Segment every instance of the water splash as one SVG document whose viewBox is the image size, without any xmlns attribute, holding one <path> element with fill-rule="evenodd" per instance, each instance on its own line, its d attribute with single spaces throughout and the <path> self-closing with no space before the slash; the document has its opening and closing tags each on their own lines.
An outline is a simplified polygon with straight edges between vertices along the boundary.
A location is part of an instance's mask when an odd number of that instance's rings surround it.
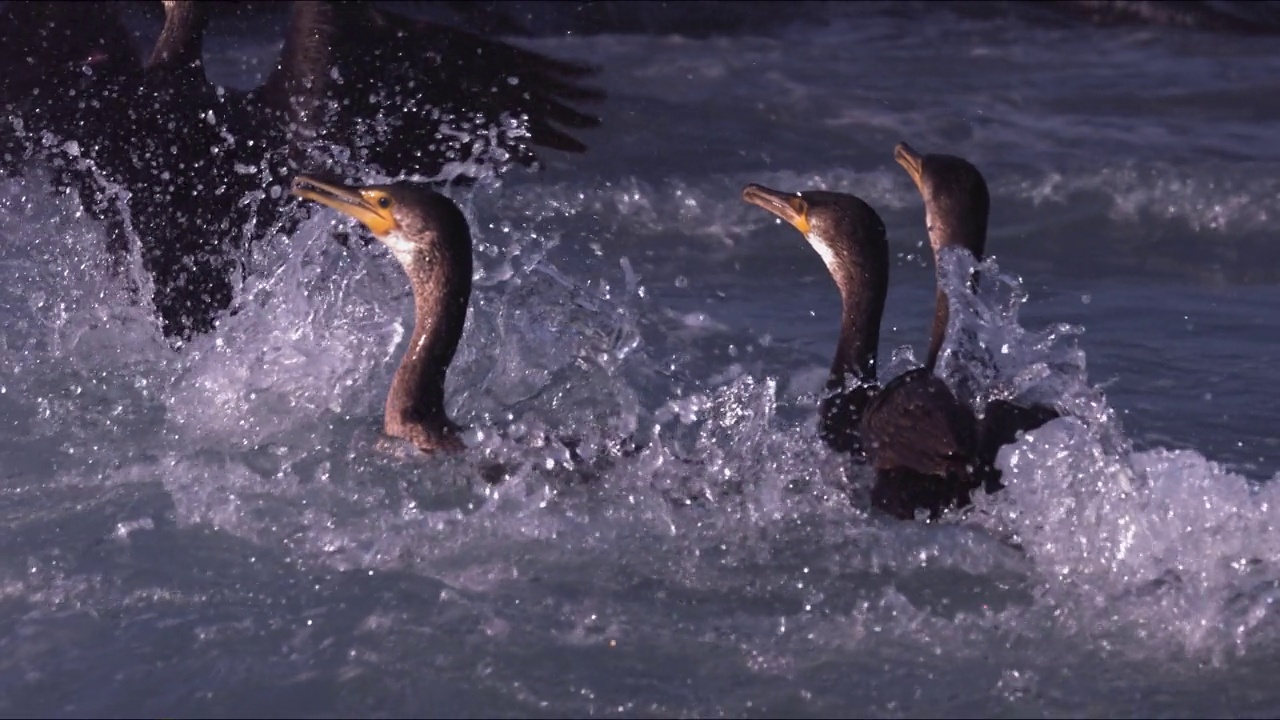
<svg viewBox="0 0 1280 720">
<path fill-rule="evenodd" d="M 1152 645 L 1221 663 L 1228 653 L 1243 653 L 1251 643 L 1273 639 L 1280 628 L 1275 610 L 1280 534 L 1272 528 L 1279 489 L 1275 481 L 1259 484 L 1223 469 L 1194 451 L 1134 451 L 1101 390 L 1088 382 L 1083 353 L 1071 340 L 1081 329 L 1060 325 L 1035 334 L 1017 324 L 1018 309 L 1027 298 L 1016 278 L 1001 273 L 994 258 L 977 264 L 968 252 L 957 250 L 942 253 L 941 274 L 952 315 L 940 366 L 943 376 L 956 386 L 968 388 L 978 407 L 995 398 L 1052 403 L 1065 414 L 1000 452 L 1006 489 L 997 495 L 977 498 L 976 523 L 1022 546 L 1033 566 L 1041 601 L 1057 609 L 1057 617 L 1069 630 L 1125 647 L 1140 657 Z M 975 269 L 981 279 L 976 293 L 968 288 Z"/>
<path fill-rule="evenodd" d="M 518 579 L 520 564 L 493 561 L 484 548 L 519 547 L 552 566 L 571 556 L 607 558 L 633 542 L 665 548 L 650 560 L 623 551 L 626 562 L 687 591 L 719 593 L 746 580 L 726 568 L 756 566 L 781 578 L 780 558 L 803 556 L 810 588 L 780 606 L 788 628 L 843 633 L 834 648 L 855 647 L 874 624 L 909 638 L 922 626 L 947 627 L 960 638 L 982 637 L 992 625 L 1030 637 L 1050 626 L 1127 647 L 1138 657 L 1169 650 L 1213 659 L 1241 651 L 1274 635 L 1271 484 L 1257 488 L 1190 451 L 1134 453 L 1101 390 L 1090 383 L 1074 326 L 1023 329 L 1018 315 L 1027 296 L 1018 280 L 963 253 L 943 254 L 942 277 L 951 299 L 952 324 L 940 367 L 948 381 L 968 387 L 978 404 L 996 398 L 1053 403 L 1068 414 L 1002 451 L 1007 489 L 935 529 L 888 522 L 865 509 L 866 474 L 826 451 L 815 431 L 815 396 L 778 393 L 785 369 L 760 362 L 686 365 L 673 376 L 669 358 L 698 340 L 650 332 L 664 315 L 630 262 L 587 280 L 556 265 L 565 236 L 545 228 L 567 211 L 560 205 L 519 223 L 487 219 L 507 201 L 481 190 L 461 198 L 477 229 L 477 281 L 468 324 L 448 388 L 452 414 L 471 427 L 466 455 L 428 459 L 379 442 L 380 405 L 413 311 L 403 273 L 378 246 L 343 247 L 329 241 L 331 220 L 319 215 L 291 237 L 254 247 L 256 274 L 242 287 L 238 312 L 176 354 L 160 340 L 145 308 L 132 306 L 101 269 L 101 234 L 91 225 L 37 222 L 19 190 L 5 234 L 26 233 L 32 242 L 5 244 L 4 263 L 21 271 L 6 304 L 16 309 L 2 345 L 9 368 L 0 400 L 30 428 L 3 440 L 10 481 L 96 493 L 160 483 L 170 504 L 146 504 L 112 517 L 103 532 L 120 543 L 171 527 L 211 527 L 304 563 L 339 569 L 415 570 L 474 592 L 495 592 Z M 953 603 L 932 579 L 940 572 L 972 577 L 979 602 L 947 625 L 937 615 Z M 762 669 L 788 667 L 808 645 L 775 645 L 757 638 L 747 644 Z M 1028 593 L 1000 596 L 995 587 L 1026 582 Z M 979 620 L 985 607 L 1001 607 L 997 620 Z M 821 622 L 796 607 L 827 608 Z M 982 276 L 976 294 L 966 283 L 974 269 Z M 58 205 L 52 216 L 74 216 L 74 208 Z M 575 458 L 558 439 L 577 439 Z M 76 579 L 46 581 L 45 593 Z M 847 586 L 850 572 L 869 585 Z"/>
</svg>

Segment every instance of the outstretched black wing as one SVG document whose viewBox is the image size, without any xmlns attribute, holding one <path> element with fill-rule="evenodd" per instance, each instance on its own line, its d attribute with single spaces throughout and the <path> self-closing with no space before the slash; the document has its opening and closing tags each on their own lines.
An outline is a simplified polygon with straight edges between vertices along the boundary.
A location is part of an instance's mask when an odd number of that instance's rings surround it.
<svg viewBox="0 0 1280 720">
<path fill-rule="evenodd" d="M 570 132 L 599 125 L 598 118 L 575 109 L 568 103 L 601 99 L 602 93 L 579 83 L 595 70 L 430 21 L 413 19 L 363 3 L 296 1 L 279 66 L 262 89 L 262 100 L 288 118 L 295 159 L 310 164 L 373 163 L 388 175 L 437 175 L 449 162 L 482 164 L 500 169 L 516 163 L 529 166 L 536 162 L 535 146 L 580 153 L 586 146 Z"/>
</svg>

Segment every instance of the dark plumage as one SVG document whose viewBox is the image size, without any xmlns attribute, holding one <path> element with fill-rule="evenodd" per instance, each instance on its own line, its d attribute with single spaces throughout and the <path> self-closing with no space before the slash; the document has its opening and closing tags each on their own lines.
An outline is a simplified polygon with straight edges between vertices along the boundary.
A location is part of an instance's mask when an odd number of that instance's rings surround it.
<svg viewBox="0 0 1280 720">
<path fill-rule="evenodd" d="M 1019 432 L 1030 431 L 1059 415 L 1054 409 L 1041 406 L 1026 408 L 1000 400 L 986 405 L 981 421 L 934 372 L 947 329 L 949 315 L 947 299 L 939 277 L 930 347 L 924 366 L 901 375 L 886 386 L 867 408 L 862 423 L 863 438 L 879 478 L 872 494 L 873 503 L 898 517 L 910 518 L 921 508 L 936 518 L 946 507 L 968 505 L 971 492 L 981 486 L 992 492 L 1001 487 L 995 462 L 999 447 L 1015 440 Z M 950 155 L 920 155 L 903 142 L 895 148 L 895 158 L 913 179 L 925 202 L 926 222 L 936 266 L 943 247 L 963 247 L 981 261 L 984 255 L 990 203 L 985 179 L 969 161 Z"/>
<path fill-rule="evenodd" d="M 464 449 L 456 426 L 446 415 L 444 393 L 446 375 L 463 331 L 471 291 L 472 269 L 472 239 L 465 216 L 452 200 L 426 187 L 407 183 L 359 188 L 334 186 L 303 175 L 294 181 L 292 194 L 322 203 L 361 221 L 397 258 L 410 279 L 415 305 L 415 326 L 389 390 L 384 413 L 384 433 L 409 441 L 425 452 Z"/>
<path fill-rule="evenodd" d="M 798 229 L 822 258 L 837 285 L 842 300 L 841 331 L 820 411 L 820 433 L 826 443 L 835 450 L 861 457 L 863 450 L 858 424 L 867 403 L 876 391 L 876 367 L 880 325 L 888 284 L 888 251 L 884 223 L 874 209 L 853 195 L 821 191 L 811 191 L 789 194 L 752 184 L 743 189 L 743 200 L 767 210 Z"/>
<path fill-rule="evenodd" d="M 366 3 L 294 2 L 281 61 L 262 86 L 245 93 L 213 86 L 205 75 L 201 52 L 209 5 L 185 0 L 165 2 L 165 26 L 145 65 L 139 60 L 113 3 L 9 2 L 0 7 L 0 107 L 12 121 L 0 125 L 0 171 L 13 174 L 35 159 L 51 168 L 56 185 L 78 192 L 86 211 L 106 224 L 110 253 L 120 262 L 135 239 L 154 289 L 152 297 L 166 336 L 182 339 L 209 330 L 231 303 L 250 243 L 292 228 L 299 218 L 287 196 L 286 178 L 302 167 L 352 172 L 374 167 L 389 175 L 476 175 L 484 162 L 497 171 L 513 165 L 536 165 L 535 145 L 574 152 L 585 149 L 571 131 L 598 125 L 598 119 L 569 107 L 570 102 L 598 99 L 602 94 L 578 83 L 593 70 L 432 22 L 411 19 Z M 45 147 L 51 139 L 76 145 L 55 153 Z"/>
<path fill-rule="evenodd" d="M 925 367 L 903 374 L 881 389 L 877 383 L 876 368 L 880 326 L 888 285 L 889 259 L 884 224 L 874 209 L 853 195 L 821 191 L 806 191 L 790 195 L 753 184 L 743 190 L 743 199 L 767 210 L 796 227 L 822 257 L 839 290 L 842 303 L 841 332 L 820 412 L 820 434 L 831 449 L 869 461 L 878 473 L 872 496 L 873 504 L 900 517 L 911 517 L 916 506 L 938 511 L 968 493 L 968 469 L 977 448 L 976 422 L 971 410 L 957 400 L 944 383 Z"/>
<path fill-rule="evenodd" d="M 992 492 L 1000 487 L 994 463 L 999 447 L 1058 415 L 1051 407 L 1024 408 L 1001 400 L 987 405 L 982 421 L 933 371 L 946 333 L 948 316 L 946 295 L 939 289 L 929 353 L 925 366 L 906 372 L 879 388 L 876 376 L 877 345 L 888 282 L 888 253 L 883 222 L 869 205 L 849 194 L 815 191 L 788 194 L 751 184 L 743 190 L 743 199 L 767 210 L 796 227 L 822 257 L 839 290 L 842 301 L 842 329 L 820 413 L 820 435 L 832 449 L 866 461 L 877 471 L 871 497 L 873 505 L 899 518 L 912 518 L 919 509 L 936 518 L 947 508 L 968 505 L 972 490 L 984 486 Z M 896 154 L 925 197 L 929 231 L 935 256 L 945 246 L 960 245 L 981 258 L 985 243 L 989 202 L 985 181 L 969 162 L 949 156 L 920 156 L 901 144 Z"/>
<path fill-rule="evenodd" d="M 870 463 L 877 471 L 877 479 L 872 491 L 872 504 L 904 520 L 914 517 L 917 508 L 927 510 L 931 519 L 938 517 L 945 508 L 968 504 L 970 492 L 978 486 L 974 479 L 980 428 L 972 410 L 956 398 L 948 386 L 927 366 L 903 373 L 887 384 L 867 406 L 860 427 Z"/>
</svg>

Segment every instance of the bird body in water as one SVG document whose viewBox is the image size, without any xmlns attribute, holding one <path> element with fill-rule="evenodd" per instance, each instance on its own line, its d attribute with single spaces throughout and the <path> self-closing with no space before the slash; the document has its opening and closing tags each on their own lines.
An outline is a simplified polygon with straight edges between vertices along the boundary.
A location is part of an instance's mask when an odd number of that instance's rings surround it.
<svg viewBox="0 0 1280 720">
<path fill-rule="evenodd" d="M 446 414 L 444 392 L 446 374 L 462 336 L 471 290 L 473 262 L 471 233 L 465 217 L 453 200 L 425 186 L 406 183 L 355 188 L 332 185 L 307 176 L 294 179 L 292 194 L 327 205 L 360 221 L 398 260 L 411 282 L 415 309 L 414 329 L 388 392 L 384 414 L 384 432 L 390 436 L 407 440 L 425 452 L 465 449 L 458 435 L 459 429 Z"/>
<path fill-rule="evenodd" d="M 164 28 L 145 63 L 137 56 L 115 3 L 9 2 L 0 7 L 0 106 L 11 120 L 0 128 L 0 173 L 17 174 L 34 160 L 50 168 L 56 186 L 77 192 L 86 211 L 106 226 L 109 256 L 122 271 L 134 242 L 153 289 L 151 298 L 166 336 L 180 341 L 210 330 L 232 303 L 250 244 L 274 234 L 291 232 L 300 218 L 295 204 L 279 199 L 296 168 L 376 168 L 389 176 L 443 177 L 537 165 L 534 145 L 579 153 L 586 147 L 569 132 L 598 125 L 598 119 L 569 107 L 569 102 L 598 99 L 600 93 L 579 83 L 593 70 L 429 21 L 411 19 L 366 3 L 295 2 L 279 64 L 262 85 L 246 93 L 215 86 L 205 77 L 202 42 L 209 23 L 210 3 L 166 0 Z"/>
<path fill-rule="evenodd" d="M 882 387 L 877 384 L 876 367 L 881 318 L 888 286 L 888 253 L 883 222 L 871 207 L 855 196 L 818 190 L 789 194 L 751 184 L 743 190 L 743 199 L 767 210 L 797 228 L 821 256 L 838 287 L 842 301 L 842 329 L 820 413 L 820 435 L 831 448 L 868 462 L 877 472 L 871 495 L 873 505 L 899 518 L 912 518 L 919 509 L 936 519 L 946 508 L 968 505 L 971 491 L 986 484 L 992 490 L 999 482 L 993 465 L 998 447 L 1016 438 L 1017 430 L 1030 430 L 1057 415 L 1050 409 L 1030 410 L 1009 404 L 989 405 L 982 421 L 934 372 L 947 327 L 947 297 L 939 290 L 929 355 L 925 366 L 903 373 Z M 902 144 L 897 155 L 925 193 L 933 251 L 958 243 L 981 254 L 985 242 L 987 202 L 985 181 L 966 172 L 967 161 L 945 156 L 921 157 Z"/>
<path fill-rule="evenodd" d="M 964 475 L 976 447 L 976 423 L 972 411 L 957 401 L 943 382 L 922 368 L 900 375 L 882 389 L 877 380 L 878 342 L 888 285 L 889 256 L 884 223 L 874 209 L 855 195 L 823 191 L 806 191 L 790 194 L 753 184 L 744 188 L 743 199 L 772 213 L 800 231 L 823 260 L 836 283 L 842 302 L 841 331 L 820 410 L 820 434 L 831 449 L 868 461 L 878 472 L 871 499 L 876 506 L 906 518 L 893 491 L 904 488 L 915 492 L 911 502 L 942 507 L 968 488 Z"/>
<path fill-rule="evenodd" d="M 861 457 L 864 451 L 858 427 L 864 408 L 878 390 L 876 369 L 881 319 L 888 287 L 889 257 L 884 223 L 874 209 L 856 196 L 824 191 L 809 191 L 789 194 L 751 183 L 742 192 L 743 199 L 770 212 L 798 229 L 823 260 L 839 291 L 842 303 L 841 330 L 820 410 L 820 434 L 831 449 Z"/>
<path fill-rule="evenodd" d="M 995 462 L 999 447 L 1015 440 L 1020 432 L 1029 431 L 1058 416 L 1054 409 L 1041 406 L 1026 408 L 999 399 L 986 405 L 980 418 L 935 372 L 949 323 L 949 303 L 942 284 L 940 258 L 945 248 L 957 247 L 967 250 L 980 262 L 984 257 L 990 205 L 989 191 L 981 173 L 966 159 L 948 155 L 922 155 L 903 142 L 895 148 L 895 160 L 907 171 L 925 202 L 926 224 L 938 279 L 930 345 L 924 366 L 908 371 L 887 384 L 865 409 L 861 431 L 878 478 L 871 497 L 875 505 L 898 517 L 912 518 L 918 510 L 926 510 L 931 518 L 936 518 L 947 508 L 969 505 L 971 492 L 981 487 L 992 493 L 1001 487 Z"/>
<path fill-rule="evenodd" d="M 447 373 L 462 336 L 471 293 L 473 268 L 472 234 L 464 214 L 452 200 L 425 185 L 405 182 L 361 187 L 341 187 L 304 174 L 293 179 L 292 194 L 326 205 L 361 222 L 397 259 L 409 279 L 414 300 L 414 329 L 392 380 L 385 403 L 383 429 L 386 435 L 408 441 L 425 453 L 465 450 L 459 427 L 447 415 L 444 390 Z M 556 442 L 563 446 L 574 465 L 588 471 L 591 464 L 580 455 L 581 439 L 562 435 L 539 437 L 540 444 Z M 644 445 L 629 437 L 607 443 L 597 461 L 613 456 L 631 456 L 641 451 Z M 502 467 L 489 467 L 484 473 L 493 482 L 506 472 Z"/>
</svg>

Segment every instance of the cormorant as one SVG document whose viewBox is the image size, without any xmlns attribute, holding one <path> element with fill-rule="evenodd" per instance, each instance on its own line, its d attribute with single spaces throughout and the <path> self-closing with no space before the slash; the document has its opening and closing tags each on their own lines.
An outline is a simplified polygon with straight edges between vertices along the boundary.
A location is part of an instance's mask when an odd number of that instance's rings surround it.
<svg viewBox="0 0 1280 720">
<path fill-rule="evenodd" d="M 866 405 L 860 433 L 878 477 L 871 496 L 875 505 L 901 518 L 912 518 L 920 508 L 936 519 L 945 508 L 969 505 L 971 492 L 981 487 L 992 493 L 1002 487 L 995 459 L 1001 445 L 1014 441 L 1020 432 L 1032 430 L 1059 416 L 1054 409 L 1042 406 L 1024 407 L 999 399 L 985 405 L 981 419 L 934 372 L 946 334 L 949 317 L 948 300 L 942 286 L 940 259 L 943 248 L 961 246 L 981 261 L 984 255 L 990 204 L 988 187 L 981 173 L 969 161 L 950 155 L 921 155 L 902 142 L 895 149 L 895 159 L 912 178 L 925 202 L 926 222 L 938 278 L 931 341 L 924 366 L 899 375 Z"/>
<path fill-rule="evenodd" d="M 884 223 L 872 207 L 856 196 L 837 192 L 809 191 L 789 194 L 751 183 L 742 192 L 743 200 L 766 210 L 798 229 L 822 259 L 838 288 L 842 300 L 841 331 L 820 409 L 820 435 L 833 450 L 862 458 L 864 453 L 859 426 L 864 408 L 878 390 L 876 368 L 881 321 L 888 286 L 889 256 Z"/>
<path fill-rule="evenodd" d="M 459 428 L 446 415 L 443 384 L 463 331 L 472 284 L 472 237 L 465 216 L 453 201 L 425 186 L 406 183 L 351 188 L 335 186 L 305 175 L 294 178 L 292 194 L 322 203 L 360 221 L 396 257 L 410 279 L 415 305 L 414 330 L 388 392 L 384 415 L 384 432 L 389 436 L 408 440 L 425 452 L 465 449 L 458 435 Z"/>
<path fill-rule="evenodd" d="M 465 450 L 458 427 L 446 414 L 444 392 L 445 377 L 463 332 L 471 291 L 473 265 L 471 232 L 465 216 L 452 200 L 423 184 L 405 182 L 361 187 L 341 187 L 303 174 L 294 179 L 291 194 L 329 206 L 361 222 L 375 238 L 388 247 L 404 269 L 412 287 L 415 311 L 414 328 L 390 387 L 384 409 L 384 434 L 409 441 L 425 453 Z M 539 437 L 538 443 L 559 442 L 567 451 L 571 461 L 590 477 L 590 466 L 580 453 L 582 439 L 558 434 Z M 606 443 L 596 462 L 612 456 L 632 456 L 646 447 L 630 436 Z M 489 467 L 484 474 L 493 483 L 506 471 L 500 467 Z"/>
<path fill-rule="evenodd" d="M 135 237 L 165 336 L 181 340 L 213 328 L 218 316 L 230 307 L 249 244 L 275 233 L 289 233 L 300 218 L 287 193 L 286 178 L 299 169 L 378 170 L 389 176 L 439 177 L 476 175 L 490 164 L 497 173 L 512 165 L 535 166 L 534 145 L 577 153 L 586 147 L 570 132 L 598 125 L 598 118 L 575 110 L 567 103 L 603 97 L 580 82 L 594 70 L 426 20 L 417 20 L 361 2 L 295 2 L 278 65 L 262 85 L 246 93 L 215 86 L 207 79 L 201 54 L 210 3 L 166 0 L 164 28 L 145 64 L 137 55 L 114 2 L 9 2 L 0 7 L 0 110 L 0 173 L 16 174 L 32 159 L 45 162 L 57 187 L 77 191 L 84 209 L 106 225 L 110 256 L 121 268 Z"/>
<path fill-rule="evenodd" d="M 959 402 L 929 366 L 907 372 L 880 389 L 876 369 L 881 319 L 888 287 L 889 259 L 884 223 L 872 207 L 854 195 L 823 191 L 806 191 L 790 194 L 752 184 L 743 189 L 743 199 L 772 213 L 798 229 L 820 256 L 835 281 L 842 300 L 841 331 L 820 411 L 820 435 L 832 450 L 849 453 L 857 460 L 866 460 L 877 470 L 871 501 L 877 507 L 903 519 L 913 517 L 915 507 L 926 507 L 935 515 L 948 505 L 967 500 L 971 488 L 965 467 L 972 464 L 977 445 L 977 422 L 971 409 Z"/>
<path fill-rule="evenodd" d="M 971 491 L 985 485 L 991 492 L 998 488 L 999 471 L 994 468 L 996 450 L 1003 444 L 1057 416 L 1051 408 L 1024 408 L 1000 401 L 987 405 L 982 422 L 933 371 L 947 326 L 946 296 L 939 290 L 929 354 L 925 366 L 904 373 L 880 388 L 876 376 L 877 345 L 888 282 L 888 254 L 884 225 L 877 213 L 860 198 L 842 193 L 811 191 L 789 194 L 752 184 L 743 189 L 743 199 L 767 210 L 797 228 L 820 255 L 836 283 L 842 299 L 842 329 L 820 413 L 820 435 L 832 449 L 866 461 L 877 471 L 871 495 L 873 505 L 899 518 L 913 518 L 917 509 L 927 510 L 934 519 L 946 508 L 969 505 Z M 985 182 L 969 162 L 948 156 L 920 156 L 901 144 L 896 156 L 912 175 L 925 198 L 934 253 L 954 243 L 968 248 L 980 258 L 985 243 L 988 197 Z"/>
</svg>

